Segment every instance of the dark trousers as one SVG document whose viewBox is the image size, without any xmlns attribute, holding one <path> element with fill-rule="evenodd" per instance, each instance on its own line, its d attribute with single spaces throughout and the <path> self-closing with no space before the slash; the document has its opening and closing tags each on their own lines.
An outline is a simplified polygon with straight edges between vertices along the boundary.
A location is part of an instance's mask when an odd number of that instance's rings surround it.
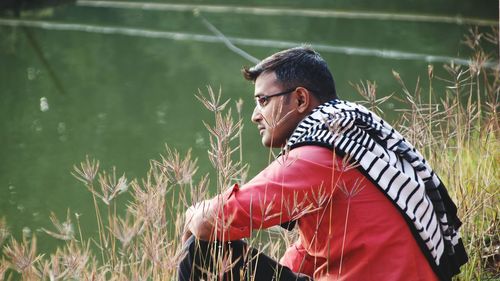
<svg viewBox="0 0 500 281">
<path fill-rule="evenodd" d="M 287 267 L 281 265 L 273 259 L 253 248 L 249 247 L 245 242 L 241 240 L 226 242 L 209 242 L 196 239 L 192 236 L 184 246 L 184 252 L 185 256 L 181 261 L 179 266 L 178 275 L 179 281 L 218 280 L 230 281 L 249 280 L 264 281 L 268 280 L 293 281 L 309 281 L 313 279 L 303 274 L 293 272 Z"/>
</svg>

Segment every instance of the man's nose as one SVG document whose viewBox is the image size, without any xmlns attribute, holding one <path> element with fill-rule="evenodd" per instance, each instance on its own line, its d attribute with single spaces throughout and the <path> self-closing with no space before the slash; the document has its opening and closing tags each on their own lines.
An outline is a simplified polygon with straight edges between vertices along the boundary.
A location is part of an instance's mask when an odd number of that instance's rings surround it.
<svg viewBox="0 0 500 281">
<path fill-rule="evenodd" d="M 256 106 L 253 111 L 251 118 L 252 122 L 257 123 L 262 120 L 262 115 L 258 107 Z"/>
</svg>

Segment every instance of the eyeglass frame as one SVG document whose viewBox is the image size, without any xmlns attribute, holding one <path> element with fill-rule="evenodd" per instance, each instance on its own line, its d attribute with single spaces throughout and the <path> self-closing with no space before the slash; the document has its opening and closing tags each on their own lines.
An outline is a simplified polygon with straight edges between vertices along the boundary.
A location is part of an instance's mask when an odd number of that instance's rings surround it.
<svg viewBox="0 0 500 281">
<path fill-rule="evenodd" d="M 267 95 L 261 95 L 255 96 L 256 107 L 259 109 L 261 109 L 265 106 L 266 106 L 269 101 L 270 98 L 274 97 L 281 96 L 292 93 L 293 92 L 298 88 L 296 86 L 295 88 L 289 89 L 275 94 Z M 260 101 L 262 100 L 263 102 Z"/>
</svg>

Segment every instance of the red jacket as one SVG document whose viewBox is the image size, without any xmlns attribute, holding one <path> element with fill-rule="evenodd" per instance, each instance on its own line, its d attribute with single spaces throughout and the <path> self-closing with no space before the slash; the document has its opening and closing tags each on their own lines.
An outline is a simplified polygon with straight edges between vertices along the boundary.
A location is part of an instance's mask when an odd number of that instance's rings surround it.
<svg viewBox="0 0 500 281">
<path fill-rule="evenodd" d="M 240 188 L 236 185 L 223 194 L 223 202 L 217 205 L 220 210 L 217 225 L 219 239 L 224 241 L 240 239 L 251 235 L 252 229 L 266 228 L 292 220 L 298 220 L 299 239 L 287 250 L 279 262 L 294 271 L 311 275 L 316 280 L 380 281 L 403 280 L 411 281 L 416 280 L 427 281 L 438 280 L 435 274 L 418 246 L 403 217 L 381 191 L 361 174 L 355 167 L 350 167 L 342 158 L 335 156 L 331 150 L 317 146 L 303 146 L 291 150 L 288 155 L 280 156 L 265 169 L 249 182 Z"/>
</svg>

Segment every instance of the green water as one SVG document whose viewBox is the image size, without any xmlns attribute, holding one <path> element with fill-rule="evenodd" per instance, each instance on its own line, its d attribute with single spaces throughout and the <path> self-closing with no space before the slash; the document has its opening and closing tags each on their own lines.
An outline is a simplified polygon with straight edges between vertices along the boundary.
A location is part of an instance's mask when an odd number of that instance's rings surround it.
<svg viewBox="0 0 500 281">
<path fill-rule="evenodd" d="M 85 154 L 99 159 L 104 168 L 115 166 L 131 178 L 141 178 L 148 169 L 150 159 L 158 158 L 165 144 L 184 152 L 193 146 L 193 153 L 199 158 L 200 174 L 210 171 L 207 155 L 208 137 L 201 120 L 211 121 L 211 116 L 194 97 L 199 89 L 205 91 L 207 85 L 222 89 L 225 98 L 244 99 L 244 157 L 251 166 L 251 176 L 267 164 L 267 150 L 261 147 L 257 130 L 248 120 L 252 110 L 252 86 L 240 76 L 241 66 L 253 64 L 230 50 L 222 42 L 213 42 L 214 35 L 192 11 L 130 9 L 81 5 L 68 5 L 23 12 L 18 19 L 8 11 L 2 11 L 0 19 L 0 217 L 5 216 L 15 237 L 19 237 L 26 226 L 33 232 L 49 224 L 48 216 L 52 210 L 62 218 L 67 209 L 80 214 L 83 227 L 93 233 L 94 214 L 91 195 L 70 174 L 73 165 L 85 159 Z M 467 48 L 460 44 L 470 25 L 442 22 L 442 17 L 424 21 L 328 16 L 241 14 L 230 12 L 202 12 L 202 15 L 228 37 L 240 38 L 237 45 L 254 57 L 262 58 L 282 48 L 285 43 L 310 43 L 317 47 L 332 68 L 340 97 L 353 100 L 360 99 L 348 82 L 377 80 L 379 95 L 402 94 L 390 71 L 397 70 L 412 88 L 418 76 L 427 77 L 427 56 L 467 58 Z M 244 1 L 221 1 L 183 1 L 177 3 L 210 5 L 295 8 L 304 11 L 311 9 L 324 11 L 379 12 L 393 14 L 433 15 L 470 17 L 498 22 L 498 1 L 395 1 L 382 5 L 364 1 Z M 39 233 L 42 249 L 54 244 L 54 239 Z M 434 62 L 437 74 L 444 74 L 439 62 Z M 390 113 L 395 104 L 386 103 L 383 108 Z M 402 59 L 406 54 L 418 54 L 411 59 Z M 191 34 L 209 35 L 206 40 Z M 398 51 L 380 54 L 382 50 Z"/>
</svg>

